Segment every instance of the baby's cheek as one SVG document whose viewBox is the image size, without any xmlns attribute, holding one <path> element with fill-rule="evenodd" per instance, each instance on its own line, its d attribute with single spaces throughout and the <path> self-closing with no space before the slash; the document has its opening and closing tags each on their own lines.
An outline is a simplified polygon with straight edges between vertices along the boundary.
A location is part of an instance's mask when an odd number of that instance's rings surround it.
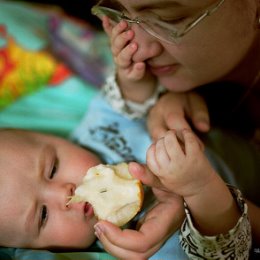
<svg viewBox="0 0 260 260">
<path fill-rule="evenodd" d="M 63 247 L 72 248 L 70 247 L 79 248 L 85 248 L 93 243 L 95 239 L 94 230 L 94 226 L 97 221 L 95 217 L 89 218 L 85 218 L 82 211 L 82 214 L 78 211 L 71 209 L 65 209 L 60 211 L 56 211 L 53 209 L 50 213 L 49 220 L 46 226 L 46 229 L 43 231 L 41 239 L 42 244 L 46 247 L 47 246 L 51 247 L 55 246 L 65 248 Z"/>
<path fill-rule="evenodd" d="M 85 228 L 85 232 L 83 232 L 83 237 L 81 240 L 79 236 L 78 244 L 81 248 L 85 248 L 90 246 L 96 239 L 96 237 L 94 233 L 94 223 L 95 225 L 97 221 L 96 220 L 92 223 L 88 223 L 90 224 L 89 226 Z"/>
<path fill-rule="evenodd" d="M 97 222 L 90 221 L 85 225 L 79 225 L 76 223 L 72 224 L 74 223 L 67 224 L 71 226 L 69 230 L 60 236 L 61 241 L 60 239 L 61 244 L 65 247 L 85 248 L 90 246 L 95 240 L 96 238 L 94 234 L 94 224 Z"/>
<path fill-rule="evenodd" d="M 84 155 L 86 154 L 82 154 L 75 158 L 76 159 L 72 162 L 71 163 L 70 172 L 70 176 L 71 174 L 75 175 L 72 177 L 75 178 L 75 182 L 79 183 L 82 182 L 82 178 L 85 176 L 88 169 L 101 163 L 100 159 L 94 155 L 90 154 Z"/>
</svg>

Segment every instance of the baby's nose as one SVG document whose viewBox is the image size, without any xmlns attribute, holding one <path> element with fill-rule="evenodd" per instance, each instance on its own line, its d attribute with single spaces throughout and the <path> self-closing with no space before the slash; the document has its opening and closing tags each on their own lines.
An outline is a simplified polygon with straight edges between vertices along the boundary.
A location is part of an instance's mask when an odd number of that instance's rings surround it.
<svg viewBox="0 0 260 260">
<path fill-rule="evenodd" d="M 71 198 L 74 194 L 75 193 L 76 185 L 72 183 L 67 183 L 61 188 L 63 188 L 62 197 L 62 204 L 66 207 L 64 208 L 68 208 L 69 202 Z"/>
<path fill-rule="evenodd" d="M 86 202 L 80 202 L 76 203 L 74 202 L 70 202 L 72 196 L 74 195 L 76 187 L 74 184 L 69 184 L 69 183 L 65 185 L 65 188 L 66 192 L 65 192 L 67 195 L 65 199 L 65 204 L 66 210 L 71 210 L 71 209 L 79 211 L 83 211 L 83 210 L 85 203 Z"/>
</svg>

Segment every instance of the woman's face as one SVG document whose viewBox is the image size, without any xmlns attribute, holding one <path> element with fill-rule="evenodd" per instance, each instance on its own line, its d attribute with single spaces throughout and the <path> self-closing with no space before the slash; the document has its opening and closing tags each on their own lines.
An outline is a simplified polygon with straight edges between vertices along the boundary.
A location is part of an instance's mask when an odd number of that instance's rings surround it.
<svg viewBox="0 0 260 260">
<path fill-rule="evenodd" d="M 81 183 L 83 177 L 89 168 L 100 163 L 100 160 L 93 154 L 65 140 L 56 137 L 24 131 L 5 131 L 0 131 L 0 203 L 1 207 L 0 214 L 0 244 L 5 246 L 35 248 L 85 248 L 91 244 L 95 239 L 94 230 L 93 226 L 97 221 L 93 213 L 93 209 L 84 203 L 68 204 L 69 196 L 73 195 L 77 185 Z"/>
<path fill-rule="evenodd" d="M 178 44 L 170 44 L 160 41 L 146 32 L 138 25 L 132 25 L 132 29 L 135 33 L 134 41 L 138 43 L 138 49 L 133 58 L 134 61 L 146 61 L 147 67 L 153 74 L 157 76 L 161 84 L 171 90 L 178 91 L 184 91 L 192 89 L 197 86 L 221 79 L 231 73 L 234 68 L 238 65 L 245 56 L 253 42 L 256 34 L 256 0 L 225 0 L 218 10 L 204 19 L 183 37 Z M 163 20 L 173 23 L 181 23 L 185 24 L 189 20 L 195 19 L 209 8 L 217 4 L 220 0 L 130 0 L 110 1 L 113 8 L 123 9 L 126 14 L 132 18 L 137 16 L 141 18 L 143 14 L 147 14 L 151 13 L 157 15 Z M 105 1 L 106 5 L 109 6 L 109 1 Z"/>
</svg>

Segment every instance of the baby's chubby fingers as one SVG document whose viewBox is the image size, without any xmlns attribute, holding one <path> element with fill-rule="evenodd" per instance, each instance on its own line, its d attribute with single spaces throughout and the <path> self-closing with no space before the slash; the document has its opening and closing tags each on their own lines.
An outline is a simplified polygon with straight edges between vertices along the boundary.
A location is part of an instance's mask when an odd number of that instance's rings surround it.
<svg viewBox="0 0 260 260">
<path fill-rule="evenodd" d="M 146 155 L 146 161 L 147 165 L 151 171 L 152 172 L 156 175 L 158 175 L 160 173 L 160 169 L 159 164 L 157 161 L 156 154 L 156 147 L 154 142 L 148 149 Z"/>
<path fill-rule="evenodd" d="M 110 36 L 111 45 L 111 49 L 114 56 L 117 56 L 128 43 L 133 39 L 134 35 L 134 34 L 133 30 L 129 29 L 127 24 L 125 21 L 121 21 L 120 23 L 115 26 L 112 30 L 111 37 Z"/>
<path fill-rule="evenodd" d="M 137 50 L 137 44 L 133 42 L 132 42 L 122 48 L 120 52 L 116 55 L 114 55 L 114 60 L 117 66 L 122 67 L 120 68 L 125 68 L 129 67 L 132 63 L 132 59 L 133 55 Z M 132 69 L 139 71 L 141 69 L 142 71 L 145 69 L 141 68 L 145 65 L 137 65 L 137 67 Z M 116 51 L 118 51 L 117 49 Z M 144 74 L 143 72 L 142 74 Z"/>
<path fill-rule="evenodd" d="M 140 62 L 133 64 L 132 68 L 128 75 L 128 78 L 132 80 L 139 80 L 143 78 L 145 74 L 146 68 L 146 66 L 144 62 Z"/>
<path fill-rule="evenodd" d="M 173 159 L 175 160 L 182 159 L 185 153 L 185 146 L 184 141 L 182 135 L 182 131 L 170 130 L 165 134 L 164 141 L 165 149 L 166 149 L 169 156 L 170 156 L 171 160 Z"/>
<path fill-rule="evenodd" d="M 170 161 L 170 156 L 169 158 L 168 152 L 166 148 L 165 137 L 163 137 L 159 139 L 155 142 L 155 153 L 156 159 L 158 163 L 160 170 L 166 166 L 166 167 L 168 166 Z"/>
<path fill-rule="evenodd" d="M 185 150 L 187 155 L 194 155 L 198 153 L 199 152 L 203 151 L 203 147 L 200 144 L 197 137 L 192 131 L 188 129 L 184 129 L 183 131 L 182 129 L 182 134 L 185 145 Z"/>
<path fill-rule="evenodd" d="M 110 38 L 112 34 L 112 32 L 113 26 L 112 26 L 108 17 L 107 16 L 103 16 L 102 19 L 102 25 L 105 32 Z"/>
<path fill-rule="evenodd" d="M 165 171 L 165 169 L 168 170 L 169 163 L 171 158 L 170 158 L 166 149 L 165 144 L 164 137 L 162 137 L 159 139 L 150 146 L 147 152 L 146 157 L 147 165 L 152 172 L 161 179 L 164 175 Z"/>
</svg>

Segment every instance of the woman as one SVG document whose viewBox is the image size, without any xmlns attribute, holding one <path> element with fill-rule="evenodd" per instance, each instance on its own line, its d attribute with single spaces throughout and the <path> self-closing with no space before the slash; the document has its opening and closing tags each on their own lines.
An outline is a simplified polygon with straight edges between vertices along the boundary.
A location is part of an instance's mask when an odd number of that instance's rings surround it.
<svg viewBox="0 0 260 260">
<path fill-rule="evenodd" d="M 148 126 L 154 139 L 163 135 L 167 129 L 180 129 L 188 126 L 186 117 L 190 118 L 195 129 L 204 132 L 210 130 L 208 112 L 213 126 L 220 126 L 237 131 L 247 138 L 252 138 L 256 145 L 259 141 L 259 121 L 260 59 L 260 0 L 200 0 L 196 1 L 186 0 L 128 0 L 107 1 L 99 1 L 96 15 L 102 14 L 107 16 L 109 20 L 102 20 L 105 30 L 111 38 L 112 51 L 119 69 L 128 69 L 139 75 L 144 81 L 154 80 L 167 89 L 168 93 L 164 94 L 150 112 Z M 257 218 L 259 219 L 259 208 L 250 204 L 251 221 L 257 242 L 259 243 L 260 229 Z M 123 84 L 118 76 L 118 79 L 123 98 L 138 101 L 136 94 L 137 90 Z M 143 89 L 142 98 L 153 96 L 155 89 Z M 121 19 L 128 22 L 117 29 L 112 30 Z M 259 151 L 256 151 L 256 172 L 259 171 Z M 238 161 L 235 154 L 231 154 L 236 162 Z M 239 185 L 246 181 L 243 177 Z M 249 172 L 243 172 L 244 178 Z M 238 146 L 240 150 L 245 146 Z"/>
</svg>

